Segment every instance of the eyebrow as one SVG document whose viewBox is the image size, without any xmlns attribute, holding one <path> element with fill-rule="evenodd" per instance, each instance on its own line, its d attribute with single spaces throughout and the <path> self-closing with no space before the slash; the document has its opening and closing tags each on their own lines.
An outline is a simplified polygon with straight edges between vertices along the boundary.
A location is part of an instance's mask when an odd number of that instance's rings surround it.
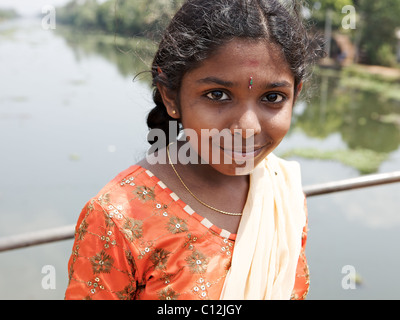
<svg viewBox="0 0 400 320">
<path fill-rule="evenodd" d="M 235 86 L 235 83 L 228 81 L 223 80 L 216 77 L 210 76 L 212 77 L 208 77 L 201 79 L 197 80 L 198 83 L 209 84 L 217 84 L 222 86 L 231 88 Z M 283 80 L 284 81 L 280 81 L 269 83 L 267 84 L 265 88 L 268 89 L 272 89 L 282 87 L 292 87 L 292 84 L 287 81 Z"/>
<path fill-rule="evenodd" d="M 227 87 L 233 87 L 234 85 L 234 83 L 232 82 L 223 80 L 216 77 L 208 77 L 201 79 L 196 82 L 207 84 L 216 84 Z"/>
<path fill-rule="evenodd" d="M 270 89 L 282 87 L 286 87 L 291 88 L 292 86 L 292 84 L 287 81 L 283 80 L 285 81 L 270 83 L 268 83 L 266 87 L 268 89 Z"/>
</svg>

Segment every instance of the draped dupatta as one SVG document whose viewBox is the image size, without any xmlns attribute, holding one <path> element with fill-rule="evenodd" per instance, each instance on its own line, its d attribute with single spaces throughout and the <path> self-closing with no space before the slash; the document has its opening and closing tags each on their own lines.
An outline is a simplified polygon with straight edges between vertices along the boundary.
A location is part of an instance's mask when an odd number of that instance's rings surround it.
<svg viewBox="0 0 400 320">
<path fill-rule="evenodd" d="M 232 259 L 232 264 L 226 278 L 220 299 L 233 300 L 249 300 L 290 299 L 295 281 L 295 274 L 301 248 L 301 239 L 303 228 L 306 223 L 306 216 L 304 208 L 304 195 L 302 189 L 300 169 L 298 163 L 286 161 L 271 154 L 254 169 L 250 176 L 250 186 L 248 198 L 244 209 L 238 232 Z"/>
</svg>

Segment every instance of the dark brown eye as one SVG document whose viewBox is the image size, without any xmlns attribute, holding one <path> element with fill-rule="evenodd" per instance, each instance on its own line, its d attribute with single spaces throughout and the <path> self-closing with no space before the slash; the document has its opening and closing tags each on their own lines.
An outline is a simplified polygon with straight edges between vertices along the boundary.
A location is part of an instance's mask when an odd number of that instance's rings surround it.
<svg viewBox="0 0 400 320">
<path fill-rule="evenodd" d="M 273 103 L 278 103 L 283 101 L 284 99 L 284 98 L 281 94 L 275 93 L 270 93 L 272 94 L 268 94 L 265 98 L 268 102 Z"/>
<path fill-rule="evenodd" d="M 209 99 L 217 101 L 226 100 L 230 98 L 222 91 L 216 90 L 211 92 L 206 95 Z"/>
</svg>

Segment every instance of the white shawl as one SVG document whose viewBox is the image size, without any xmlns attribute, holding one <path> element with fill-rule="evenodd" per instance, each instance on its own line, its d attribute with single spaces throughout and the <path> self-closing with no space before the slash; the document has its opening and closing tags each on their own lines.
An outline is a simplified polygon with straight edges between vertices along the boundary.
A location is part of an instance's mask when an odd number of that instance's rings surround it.
<svg viewBox="0 0 400 320">
<path fill-rule="evenodd" d="M 296 269 L 301 249 L 301 238 L 303 229 L 306 223 L 306 217 L 304 207 L 304 195 L 302 191 L 300 168 L 298 163 L 286 161 L 270 154 L 263 162 L 254 169 L 250 176 L 250 186 L 248 198 L 244 209 L 238 232 L 233 254 L 231 267 L 226 278 L 220 299 L 231 300 L 249 300 L 290 299 L 295 281 Z"/>
</svg>

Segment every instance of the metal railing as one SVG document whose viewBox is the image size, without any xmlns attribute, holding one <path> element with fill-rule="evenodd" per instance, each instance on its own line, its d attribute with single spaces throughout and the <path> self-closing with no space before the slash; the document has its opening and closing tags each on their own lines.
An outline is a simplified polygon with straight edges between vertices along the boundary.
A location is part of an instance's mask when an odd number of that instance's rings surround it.
<svg viewBox="0 0 400 320">
<path fill-rule="evenodd" d="M 309 197 L 363 188 L 400 182 L 400 171 L 395 171 L 397 172 L 362 176 L 357 178 L 342 180 L 334 182 L 313 185 L 304 187 L 303 190 L 307 197 Z M 74 239 L 75 225 L 68 225 L 62 227 L 44 230 L 6 237 L 0 239 L 0 252 L 48 243 L 64 240 Z"/>
</svg>

